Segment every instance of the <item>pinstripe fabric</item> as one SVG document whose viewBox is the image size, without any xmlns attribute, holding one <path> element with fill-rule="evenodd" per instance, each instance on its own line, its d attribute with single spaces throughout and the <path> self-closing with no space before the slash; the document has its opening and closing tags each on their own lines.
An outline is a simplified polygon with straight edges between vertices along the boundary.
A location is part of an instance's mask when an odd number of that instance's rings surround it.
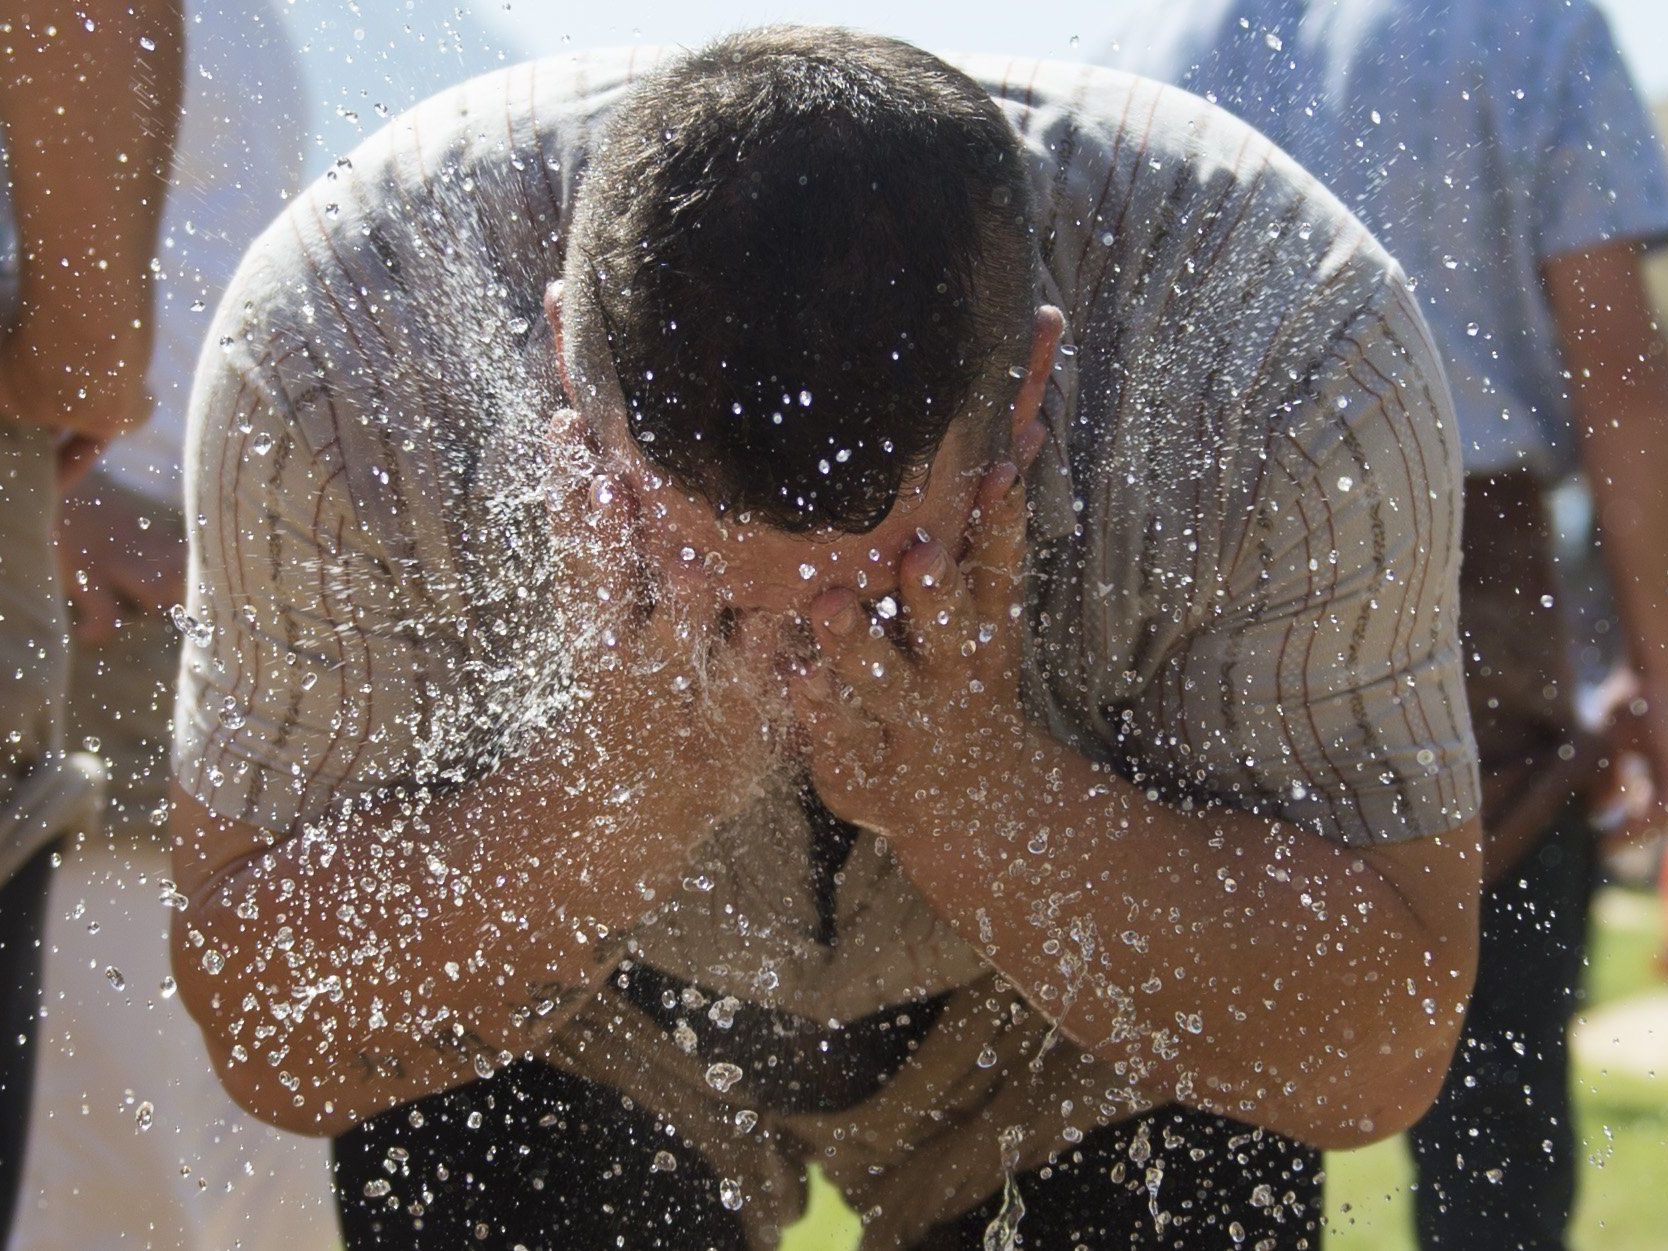
<svg viewBox="0 0 1668 1251">
<path fill-rule="evenodd" d="M 1037 190 L 1047 298 L 1067 311 L 1068 341 L 1045 402 L 1054 437 L 1031 479 L 1037 571 L 1027 698 L 1058 735 L 1178 803 L 1226 800 L 1359 844 L 1444 832 L 1475 813 L 1478 793 L 1455 634 L 1458 456 L 1443 373 L 1396 266 L 1329 195 L 1251 130 L 1188 94 L 1089 66 L 968 59 L 1025 137 Z M 388 126 L 296 201 L 253 247 L 219 313 L 198 372 L 187 461 L 193 556 L 174 763 L 182 783 L 213 809 L 280 833 L 390 784 L 467 781 L 559 705 L 565 643 L 580 626 L 569 589 L 552 583 L 542 430 L 559 394 L 539 297 L 560 268 L 562 236 L 592 127 L 657 53 L 637 50 L 523 64 L 458 87 Z M 703 871 L 712 884 L 642 942 L 650 962 L 708 985 L 820 1018 L 849 1017 L 975 979 L 983 962 L 924 908 L 888 858 L 858 846 L 839 894 L 840 944 L 816 944 L 802 816 L 785 792 L 712 840 Z"/>
</svg>

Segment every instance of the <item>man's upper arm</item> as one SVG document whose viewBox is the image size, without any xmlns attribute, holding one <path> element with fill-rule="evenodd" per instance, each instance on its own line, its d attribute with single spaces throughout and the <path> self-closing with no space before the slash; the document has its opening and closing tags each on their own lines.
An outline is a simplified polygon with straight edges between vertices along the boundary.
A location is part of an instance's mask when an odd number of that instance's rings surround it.
<svg viewBox="0 0 1668 1251">
<path fill-rule="evenodd" d="M 375 520 L 357 511 L 344 470 L 354 429 L 344 423 L 332 441 L 301 415 L 289 397 L 301 389 L 332 405 L 329 377 L 298 378 L 307 354 L 285 349 L 283 335 L 257 337 L 265 349 L 236 344 L 204 361 L 193 396 L 187 512 L 192 517 L 189 598 L 179 625 L 185 635 L 175 720 L 175 772 L 180 785 L 218 815 L 278 833 L 319 816 L 334 803 L 410 776 L 434 721 L 435 686 L 448 658 L 445 621 L 424 611 L 429 569 L 388 557 Z"/>
</svg>

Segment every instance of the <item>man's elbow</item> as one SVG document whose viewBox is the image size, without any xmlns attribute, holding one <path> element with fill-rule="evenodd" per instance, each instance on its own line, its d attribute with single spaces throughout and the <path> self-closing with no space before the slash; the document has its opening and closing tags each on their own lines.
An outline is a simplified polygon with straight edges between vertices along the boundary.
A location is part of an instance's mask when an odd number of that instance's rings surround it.
<svg viewBox="0 0 1668 1251">
<path fill-rule="evenodd" d="M 238 1107 L 256 1119 L 283 1131 L 308 1137 L 336 1137 L 352 1127 L 354 1119 L 312 1100 L 301 1100 L 281 1083 L 277 1071 L 269 1068 L 263 1071 L 251 1062 L 238 1060 L 230 1050 L 217 1047 L 211 1041 L 210 1050 L 216 1074 L 224 1091 Z"/>
<path fill-rule="evenodd" d="M 327 1108 L 319 1097 L 298 1099 L 297 1091 L 286 1088 L 281 1069 L 260 1063 L 248 1046 L 239 1042 L 247 1016 L 241 1002 L 227 1003 L 227 995 L 236 993 L 227 982 L 202 968 L 201 953 L 190 940 L 191 926 L 177 918 L 171 934 L 172 964 L 180 999 L 200 1029 L 210 1061 L 223 1090 L 236 1105 L 256 1119 L 287 1132 L 310 1136 L 334 1136 L 351 1127 L 352 1119 Z"/>
<path fill-rule="evenodd" d="M 1316 1104 L 1312 1126 L 1298 1137 L 1323 1150 L 1355 1150 L 1408 1131 L 1424 1116 L 1441 1094 L 1462 1029 L 1466 1001 L 1463 996 L 1434 1018 L 1421 1005 L 1417 1014 L 1405 1014 L 1409 1019 L 1391 1027 L 1395 1032 L 1372 1049 L 1365 1061 L 1341 1074 L 1326 1105 Z"/>
</svg>

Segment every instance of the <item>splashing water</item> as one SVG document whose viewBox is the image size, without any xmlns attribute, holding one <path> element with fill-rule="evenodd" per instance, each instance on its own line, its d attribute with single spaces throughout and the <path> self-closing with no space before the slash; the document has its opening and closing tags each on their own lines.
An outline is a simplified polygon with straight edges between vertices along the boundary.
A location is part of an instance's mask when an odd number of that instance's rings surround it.
<svg viewBox="0 0 1668 1251">
<path fill-rule="evenodd" d="M 1018 1231 L 1026 1210 L 1016 1179 L 1023 1128 L 1016 1125 L 1004 1129 L 999 1138 L 1004 1174 L 1002 1203 L 996 1215 L 988 1224 L 983 1234 L 982 1251 L 1014 1251 L 1018 1244 Z"/>
</svg>

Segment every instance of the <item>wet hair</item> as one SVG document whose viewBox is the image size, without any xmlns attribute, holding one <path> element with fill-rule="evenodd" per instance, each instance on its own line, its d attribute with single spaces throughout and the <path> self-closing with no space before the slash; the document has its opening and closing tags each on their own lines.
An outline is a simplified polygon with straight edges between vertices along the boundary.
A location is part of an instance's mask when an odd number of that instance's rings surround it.
<svg viewBox="0 0 1668 1251">
<path fill-rule="evenodd" d="M 1016 386 L 1009 370 L 1027 358 L 1032 331 L 1037 258 L 1023 149 L 990 95 L 963 73 L 905 42 L 834 28 L 772 27 L 726 37 L 657 70 L 629 92 L 609 119 L 580 190 L 564 270 L 567 318 L 592 321 L 587 338 L 617 379 L 631 435 L 648 459 L 723 512 L 744 513 L 785 530 L 867 532 L 886 516 L 906 482 L 929 464 L 955 418 L 1003 423 Z M 586 375 L 583 347 L 569 357 L 577 375 Z"/>
</svg>

